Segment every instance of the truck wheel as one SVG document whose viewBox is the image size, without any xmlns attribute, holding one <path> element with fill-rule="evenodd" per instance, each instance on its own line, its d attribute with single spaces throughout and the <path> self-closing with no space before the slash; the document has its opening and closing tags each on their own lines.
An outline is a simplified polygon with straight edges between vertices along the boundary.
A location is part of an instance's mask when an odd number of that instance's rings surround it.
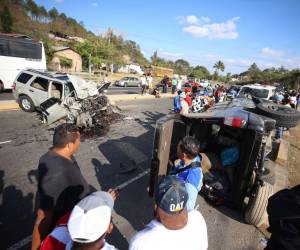
<svg viewBox="0 0 300 250">
<path fill-rule="evenodd" d="M 255 197 L 250 197 L 245 213 L 245 221 L 250 224 L 255 226 L 258 227 L 262 224 L 263 220 L 263 216 L 266 210 L 268 199 L 271 195 L 273 191 L 273 187 L 270 183 L 264 182 L 264 186 L 259 186 L 257 193 Z"/>
<path fill-rule="evenodd" d="M 263 115 L 271 118 L 275 120 L 276 120 L 276 126 L 289 128 L 297 126 L 298 123 L 300 119 L 300 112 L 294 109 L 287 107 L 283 105 L 277 104 L 270 102 L 261 102 L 256 105 L 256 107 L 259 113 Z"/>
<path fill-rule="evenodd" d="M 275 175 L 274 166 L 269 166 L 266 164 L 265 163 L 264 170 L 263 174 L 261 178 L 264 182 L 270 183 L 268 184 L 274 185 L 275 183 Z"/>
<path fill-rule="evenodd" d="M 29 97 L 25 95 L 19 97 L 18 101 L 20 108 L 26 112 L 33 112 L 35 109 L 34 105 L 30 97 Z"/>
</svg>

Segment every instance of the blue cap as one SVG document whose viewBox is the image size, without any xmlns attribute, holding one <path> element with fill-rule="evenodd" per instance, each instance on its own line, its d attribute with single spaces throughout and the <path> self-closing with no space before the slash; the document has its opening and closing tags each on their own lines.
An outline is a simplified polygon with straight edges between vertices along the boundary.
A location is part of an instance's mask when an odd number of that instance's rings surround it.
<svg viewBox="0 0 300 250">
<path fill-rule="evenodd" d="M 169 214 L 173 214 L 181 212 L 186 206 L 188 199 L 188 194 L 186 190 L 185 183 L 182 181 L 176 176 L 164 176 L 160 181 L 157 188 L 155 198 L 156 204 L 165 212 Z"/>
</svg>

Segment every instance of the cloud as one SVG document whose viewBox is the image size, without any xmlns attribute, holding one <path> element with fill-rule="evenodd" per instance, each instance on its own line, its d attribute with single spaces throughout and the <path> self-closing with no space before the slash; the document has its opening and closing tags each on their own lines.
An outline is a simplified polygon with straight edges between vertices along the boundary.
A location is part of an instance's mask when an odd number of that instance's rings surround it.
<svg viewBox="0 0 300 250">
<path fill-rule="evenodd" d="M 199 37 L 201 38 L 205 37 L 212 40 L 214 39 L 218 40 L 227 39 L 233 40 L 238 38 L 238 33 L 236 27 L 236 22 L 241 18 L 237 17 L 234 17 L 222 23 L 211 23 L 211 22 L 210 18 L 206 17 L 201 17 L 201 20 L 205 22 L 206 23 L 201 23 L 193 24 L 183 27 L 183 31 L 195 37 Z"/>
<path fill-rule="evenodd" d="M 204 17 L 204 16 L 200 18 L 203 22 L 208 23 L 212 20 L 208 17 Z"/>
<path fill-rule="evenodd" d="M 192 15 L 186 17 L 186 22 L 189 24 L 196 24 L 200 21 L 199 20 L 196 16 Z"/>
<path fill-rule="evenodd" d="M 94 7 L 98 7 L 98 3 L 97 2 L 93 2 L 92 5 Z"/>
<path fill-rule="evenodd" d="M 267 47 L 265 49 L 264 47 L 261 51 L 261 55 L 269 57 L 279 57 L 283 55 L 284 53 L 283 51 L 275 50 L 271 49 Z"/>
</svg>

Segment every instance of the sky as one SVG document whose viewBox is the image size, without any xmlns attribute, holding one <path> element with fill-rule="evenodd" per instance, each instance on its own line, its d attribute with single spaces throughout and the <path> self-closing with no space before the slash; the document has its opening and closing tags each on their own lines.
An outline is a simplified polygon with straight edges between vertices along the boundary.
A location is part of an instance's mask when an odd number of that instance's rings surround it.
<svg viewBox="0 0 300 250">
<path fill-rule="evenodd" d="M 152 0 L 148 1 L 136 0 L 41 0 L 35 0 L 40 5 L 44 5 L 48 10 L 53 7 L 78 21 L 83 21 L 85 28 L 97 34 L 105 32 L 109 27 L 115 30 L 117 34 L 122 34 L 125 39 L 129 39 L 138 43 L 143 54 L 149 59 L 156 49 L 159 56 L 167 59 L 176 60 L 181 58 L 187 60 L 193 66 L 202 65 L 212 71 L 214 63 L 219 60 L 223 61 L 225 65 L 225 73 L 239 73 L 245 71 L 254 61 L 261 69 L 284 66 L 289 69 L 300 68 L 300 0 L 211 0 L 207 1 L 197 0 L 172 1 L 168 0 Z"/>
</svg>

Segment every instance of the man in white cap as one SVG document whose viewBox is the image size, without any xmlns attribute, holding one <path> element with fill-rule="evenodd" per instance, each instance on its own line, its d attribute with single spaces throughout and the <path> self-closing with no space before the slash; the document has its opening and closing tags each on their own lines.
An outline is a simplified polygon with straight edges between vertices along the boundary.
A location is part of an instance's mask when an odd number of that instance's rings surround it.
<svg viewBox="0 0 300 250">
<path fill-rule="evenodd" d="M 40 250 L 60 250 L 64 249 L 69 250 L 116 250 L 116 248 L 105 241 L 105 237 L 110 234 L 113 228 L 113 224 L 111 222 L 111 214 L 113 209 L 114 201 L 117 195 L 115 191 L 109 190 L 109 192 L 105 192 L 101 191 L 95 192 L 81 200 L 73 209 L 72 212 L 61 218 L 60 223 L 45 239 L 42 244 Z"/>
</svg>

